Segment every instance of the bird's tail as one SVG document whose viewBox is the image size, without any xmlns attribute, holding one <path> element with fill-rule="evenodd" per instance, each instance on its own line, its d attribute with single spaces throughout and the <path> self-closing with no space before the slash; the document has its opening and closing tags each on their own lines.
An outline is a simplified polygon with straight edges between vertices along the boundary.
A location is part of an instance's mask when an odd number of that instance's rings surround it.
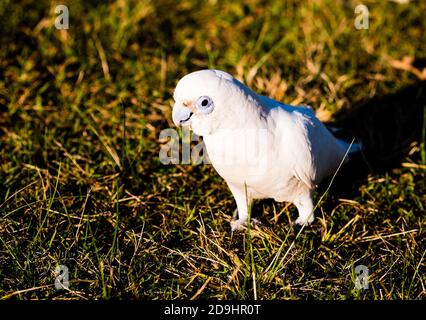
<svg viewBox="0 0 426 320">
<path fill-rule="evenodd" d="M 348 155 L 349 159 L 355 155 L 357 155 L 361 153 L 364 149 L 363 145 L 361 140 L 352 137 L 352 141 L 348 142 L 347 139 L 342 139 L 342 129 L 328 126 L 329 131 L 336 137 L 338 141 L 345 150 L 346 151 L 348 151 Z"/>
<path fill-rule="evenodd" d="M 339 142 L 345 149 L 346 150 L 350 149 L 349 150 L 348 154 L 351 156 L 359 153 L 362 152 L 363 148 L 362 142 L 360 141 L 356 141 L 355 137 L 353 141 L 354 142 L 348 143 L 340 139 L 338 139 Z"/>
</svg>

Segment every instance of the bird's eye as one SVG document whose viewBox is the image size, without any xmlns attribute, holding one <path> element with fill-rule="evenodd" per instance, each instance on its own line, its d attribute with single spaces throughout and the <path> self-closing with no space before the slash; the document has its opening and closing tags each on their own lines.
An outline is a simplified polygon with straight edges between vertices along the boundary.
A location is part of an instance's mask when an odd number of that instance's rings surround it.
<svg viewBox="0 0 426 320">
<path fill-rule="evenodd" d="M 197 102 L 197 106 L 201 113 L 207 114 L 213 111 L 214 107 L 214 106 L 213 102 L 211 98 L 207 96 L 202 96 L 198 98 Z"/>
</svg>

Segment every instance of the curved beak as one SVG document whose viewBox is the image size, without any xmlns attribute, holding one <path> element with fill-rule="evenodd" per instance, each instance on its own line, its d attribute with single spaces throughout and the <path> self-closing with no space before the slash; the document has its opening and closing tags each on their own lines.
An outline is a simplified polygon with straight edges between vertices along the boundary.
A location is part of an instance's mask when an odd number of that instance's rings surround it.
<svg viewBox="0 0 426 320">
<path fill-rule="evenodd" d="M 172 116 L 173 122 L 174 122 L 176 126 L 186 126 L 190 125 L 190 118 L 192 117 L 193 113 L 189 108 L 182 105 L 178 103 L 175 103 L 173 107 Z"/>
</svg>

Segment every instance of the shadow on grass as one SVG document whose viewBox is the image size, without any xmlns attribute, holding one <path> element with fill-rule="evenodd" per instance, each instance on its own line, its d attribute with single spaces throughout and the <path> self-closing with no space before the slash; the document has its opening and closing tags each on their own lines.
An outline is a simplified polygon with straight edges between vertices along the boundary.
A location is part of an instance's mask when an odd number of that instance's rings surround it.
<svg viewBox="0 0 426 320">
<path fill-rule="evenodd" d="M 405 87 L 390 95 L 376 97 L 353 108 L 351 112 L 343 110 L 335 114 L 335 121 L 326 125 L 344 129 L 335 136 L 347 141 L 351 141 L 353 137 L 361 140 L 363 145 L 363 153 L 356 156 L 341 169 L 334 182 L 334 188 L 342 192 L 355 191 L 359 185 L 364 183 L 369 173 L 375 174 L 388 172 L 394 168 L 401 167 L 401 163 L 406 159 L 415 141 L 420 149 L 424 141 L 423 133 L 424 121 L 424 112 L 426 104 L 426 81 L 420 81 L 412 85 Z M 412 159 L 416 161 L 421 159 Z"/>
</svg>

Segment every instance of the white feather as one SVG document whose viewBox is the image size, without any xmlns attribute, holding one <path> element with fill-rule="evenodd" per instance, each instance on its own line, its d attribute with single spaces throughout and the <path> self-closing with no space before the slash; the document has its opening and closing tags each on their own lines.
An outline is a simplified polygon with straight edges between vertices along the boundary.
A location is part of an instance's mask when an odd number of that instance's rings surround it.
<svg viewBox="0 0 426 320">
<path fill-rule="evenodd" d="M 188 122 L 196 134 L 203 135 L 209 157 L 216 170 L 226 181 L 235 198 L 237 204 L 239 219 L 230 223 L 234 229 L 247 223 L 248 207 L 255 198 L 273 198 L 278 201 L 290 201 L 298 207 L 299 217 L 295 222 L 301 224 L 313 222 L 313 213 L 312 192 L 321 180 L 335 171 L 344 157 L 346 145 L 334 137 L 316 117 L 312 109 L 303 106 L 297 107 L 283 104 L 267 97 L 257 95 L 226 72 L 215 70 L 203 70 L 189 74 L 180 80 L 175 90 L 175 109 L 188 113 L 183 104 L 194 103 L 200 96 L 208 96 L 213 100 L 215 108 L 210 114 L 203 114 L 194 108 L 194 114 Z"/>
</svg>

